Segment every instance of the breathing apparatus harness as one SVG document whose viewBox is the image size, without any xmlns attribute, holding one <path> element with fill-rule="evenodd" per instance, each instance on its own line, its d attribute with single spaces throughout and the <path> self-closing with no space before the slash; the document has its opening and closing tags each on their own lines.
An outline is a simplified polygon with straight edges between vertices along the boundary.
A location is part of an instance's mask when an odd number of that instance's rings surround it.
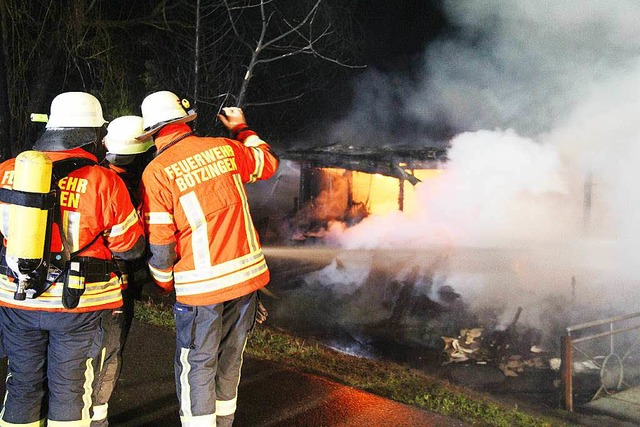
<svg viewBox="0 0 640 427">
<path fill-rule="evenodd" d="M 58 181 L 84 166 L 96 165 L 95 160 L 79 157 L 73 157 L 52 162 L 51 190 L 47 193 L 35 193 L 11 189 L 0 188 L 0 201 L 5 203 L 39 209 L 48 211 L 43 255 L 41 260 L 27 260 L 31 262 L 19 264 L 19 274 L 7 264 L 6 247 L 0 248 L 0 273 L 12 278 L 17 282 L 14 299 L 21 300 L 37 298 L 55 282 L 63 281 L 62 303 L 65 308 L 70 309 L 76 308 L 85 289 L 85 282 L 110 281 L 112 272 L 121 277 L 121 269 L 114 260 L 106 260 L 78 255 L 95 243 L 103 233 L 99 232 L 91 241 L 78 250 L 71 252 L 68 246 L 61 223 L 58 192 Z M 53 253 L 50 249 L 54 222 L 58 227 L 62 244 L 62 251 Z"/>
</svg>

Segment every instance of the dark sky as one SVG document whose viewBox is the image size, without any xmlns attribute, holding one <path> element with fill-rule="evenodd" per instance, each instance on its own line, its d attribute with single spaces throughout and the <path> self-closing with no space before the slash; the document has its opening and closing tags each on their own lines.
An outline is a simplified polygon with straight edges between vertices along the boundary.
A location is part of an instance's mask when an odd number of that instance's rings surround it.
<svg viewBox="0 0 640 427">
<path fill-rule="evenodd" d="M 365 59 L 368 64 L 384 70 L 396 70 L 406 68 L 410 60 L 424 51 L 425 46 L 439 34 L 446 29 L 447 24 L 440 6 L 441 1 L 427 0 L 361 0 L 359 7 L 359 13 L 365 37 L 364 52 Z"/>
<path fill-rule="evenodd" d="M 387 73 L 393 73 L 410 76 L 422 68 L 419 63 L 428 43 L 448 30 L 449 26 L 442 11 L 440 0 L 359 0 L 357 4 L 355 20 L 358 27 L 356 31 L 362 38 L 359 57 L 356 62 L 367 67 L 356 70 L 344 70 L 342 77 L 314 97 L 314 101 L 306 104 L 309 113 L 329 125 L 342 118 L 352 106 L 353 95 L 353 83 L 359 75 L 375 69 Z M 303 137 L 313 129 L 305 127 L 294 138 Z M 317 128 L 318 122 L 313 120 L 308 122 Z"/>
</svg>

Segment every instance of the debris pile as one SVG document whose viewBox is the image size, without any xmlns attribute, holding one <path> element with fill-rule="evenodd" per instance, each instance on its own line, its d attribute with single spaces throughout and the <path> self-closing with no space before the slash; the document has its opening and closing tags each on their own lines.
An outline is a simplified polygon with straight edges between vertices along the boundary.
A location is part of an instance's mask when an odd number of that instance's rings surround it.
<svg viewBox="0 0 640 427">
<path fill-rule="evenodd" d="M 485 329 L 480 327 L 461 329 L 458 337 L 442 337 L 444 344 L 443 352 L 448 356 L 444 364 L 455 363 L 495 364 L 506 377 L 515 377 L 527 369 L 550 369 L 550 355 L 541 347 L 535 343 L 537 337 L 535 333 L 529 330 L 521 334 L 516 331 L 516 324 L 523 309 L 519 308 L 512 322 L 503 330 L 497 330 L 485 336 Z"/>
<path fill-rule="evenodd" d="M 445 343 L 444 351 L 448 356 L 450 360 L 446 363 L 457 362 L 463 362 L 471 360 L 477 362 L 481 362 L 486 361 L 488 355 L 487 350 L 482 348 L 480 339 L 484 328 L 473 328 L 471 329 L 462 329 L 459 336 L 455 338 L 451 337 L 442 337 Z"/>
</svg>

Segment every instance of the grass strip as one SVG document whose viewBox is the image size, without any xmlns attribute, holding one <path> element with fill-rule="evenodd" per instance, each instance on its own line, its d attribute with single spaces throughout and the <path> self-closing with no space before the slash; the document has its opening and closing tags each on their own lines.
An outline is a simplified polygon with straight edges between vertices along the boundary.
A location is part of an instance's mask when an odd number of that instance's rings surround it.
<svg viewBox="0 0 640 427">
<path fill-rule="evenodd" d="M 450 383 L 396 363 L 369 360 L 340 353 L 312 340 L 299 338 L 285 332 L 261 325 L 255 328 L 247 344 L 246 353 L 256 358 L 282 363 L 298 370 L 317 375 L 400 402 L 416 406 L 439 414 L 453 417 L 475 425 L 503 427 L 516 426 L 552 426 L 571 425 L 568 421 L 560 416 L 556 417 L 528 413 L 516 407 L 509 407 L 488 396 Z M 175 326 L 171 308 L 149 302 L 136 302 L 135 317 L 140 321 L 158 326 L 171 328 Z"/>
</svg>

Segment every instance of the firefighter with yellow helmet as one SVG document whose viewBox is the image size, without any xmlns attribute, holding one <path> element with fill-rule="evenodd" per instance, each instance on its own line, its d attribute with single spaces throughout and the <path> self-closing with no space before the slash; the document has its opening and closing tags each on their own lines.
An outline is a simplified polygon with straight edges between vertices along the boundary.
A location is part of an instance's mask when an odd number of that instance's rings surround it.
<svg viewBox="0 0 640 427">
<path fill-rule="evenodd" d="M 146 260 L 144 256 L 137 259 L 124 262 L 124 271 L 125 285 L 122 290 L 123 306 L 112 311 L 103 324 L 105 331 L 102 344 L 105 349 L 104 363 L 95 388 L 93 403 L 94 412 L 91 427 L 108 426 L 108 403 L 120 374 L 122 367 L 122 354 L 134 315 L 134 300 L 139 298 L 143 284 L 151 281 L 146 264 Z M 107 134 L 104 139 L 104 144 L 107 151 L 103 164 L 118 174 L 126 184 L 132 204 L 138 209 L 140 199 L 139 188 L 142 172 L 155 153 L 155 146 L 151 137 L 141 141 L 135 138 L 144 133 L 142 116 L 121 116 L 110 122 L 107 128 Z"/>
<path fill-rule="evenodd" d="M 102 362 L 103 319 L 122 306 L 120 260 L 136 259 L 144 253 L 145 241 L 142 225 L 123 182 L 116 173 L 98 165 L 104 156 L 102 141 L 106 131 L 101 105 L 94 96 L 83 92 L 66 92 L 55 97 L 51 104 L 50 117 L 44 132 L 31 150 L 0 164 L 1 191 L 0 196 L 0 227 L 4 238 L 0 263 L 0 322 L 5 350 L 9 359 L 5 398 L 0 418 L 0 426 L 62 425 L 90 426 L 92 414 L 92 388 Z"/>
<path fill-rule="evenodd" d="M 257 290 L 266 286 L 269 280 L 269 272 L 249 210 L 244 184 L 270 178 L 278 168 L 278 159 L 268 144 L 249 128 L 241 108 L 225 108 L 219 117 L 225 127 L 231 131 L 233 138 L 197 137 L 186 123 L 196 119 L 196 112 L 189 110 L 189 105 L 170 91 L 160 91 L 146 97 L 141 106 L 146 136 L 153 135 L 158 153 L 144 171 L 142 178 L 143 200 L 142 208 L 150 246 L 149 266 L 153 279 L 164 293 L 176 292 L 175 314 L 177 349 L 174 362 L 177 393 L 180 401 L 180 417 L 183 425 L 205 425 L 230 426 L 234 418 L 243 352 L 248 333 L 257 317 Z"/>
</svg>

